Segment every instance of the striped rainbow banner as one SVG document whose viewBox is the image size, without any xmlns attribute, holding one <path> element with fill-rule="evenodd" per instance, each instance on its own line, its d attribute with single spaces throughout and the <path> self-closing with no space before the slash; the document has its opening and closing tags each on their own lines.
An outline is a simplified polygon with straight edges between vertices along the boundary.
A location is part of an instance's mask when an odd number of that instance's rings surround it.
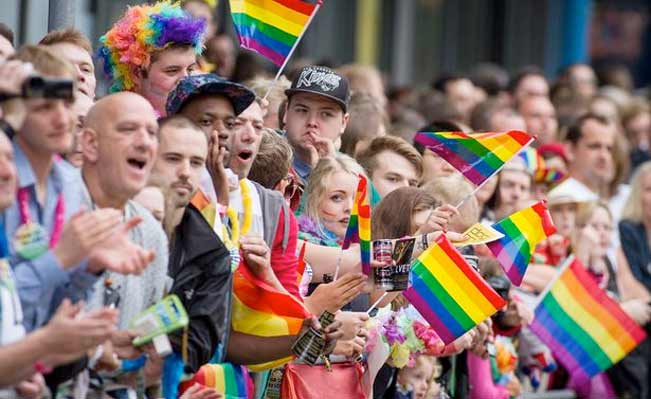
<svg viewBox="0 0 651 399">
<path fill-rule="evenodd" d="M 259 53 L 280 67 L 290 54 L 296 42 L 300 38 L 317 6 L 300 0 L 230 0 L 230 9 L 237 34 L 242 47 Z"/>
<path fill-rule="evenodd" d="M 535 318 L 530 328 L 547 346 L 573 377 L 579 380 L 586 380 L 607 369 L 619 361 L 632 350 L 645 338 L 646 334 L 592 278 L 578 260 L 568 259 L 568 264 L 546 294 L 542 294 L 542 299 L 535 309 Z"/>
<path fill-rule="evenodd" d="M 310 314 L 303 304 L 290 294 L 278 291 L 251 273 L 244 264 L 240 262 L 240 265 L 233 275 L 233 294 L 231 320 L 233 330 L 241 333 L 263 337 L 272 337 L 294 335 L 298 334 L 304 321 Z M 269 369 L 291 361 L 291 356 L 286 358 L 259 365 L 247 365 L 252 371 L 259 371 Z"/>
<path fill-rule="evenodd" d="M 415 260 L 411 267 L 410 278 L 411 285 L 403 294 L 414 306 L 441 338 L 445 344 L 448 344 L 495 313 L 499 309 L 507 304 L 467 262 L 453 245 L 449 241 L 445 235 L 440 235 L 434 243 Z"/>
<path fill-rule="evenodd" d="M 522 131 L 510 131 L 506 132 L 473 133 L 469 134 L 462 132 L 418 132 L 413 141 L 424 146 L 448 162 L 460 172 L 469 180 L 476 185 L 480 185 L 502 168 L 504 164 L 512 158 L 533 141 L 535 138 Z"/>
<path fill-rule="evenodd" d="M 493 228 L 504 235 L 502 238 L 486 244 L 504 270 L 507 276 L 513 284 L 520 286 L 536 245 L 556 231 L 544 199 L 527 208 L 520 210 L 492 225 Z"/>
<path fill-rule="evenodd" d="M 246 367 L 229 363 L 221 363 L 217 364 L 209 364 L 203 365 L 191 379 L 182 383 L 179 392 L 181 394 L 196 383 L 202 386 L 213 389 L 222 395 L 223 399 L 248 399 L 252 397 L 252 383 L 248 374 Z"/>
<path fill-rule="evenodd" d="M 371 229 L 371 207 L 369 199 L 369 184 L 365 175 L 361 174 L 358 177 L 358 184 L 347 228 L 342 245 L 343 250 L 348 249 L 351 243 L 360 243 L 360 253 L 362 270 L 364 274 L 370 275 L 371 271 L 371 251 L 370 247 Z"/>
</svg>

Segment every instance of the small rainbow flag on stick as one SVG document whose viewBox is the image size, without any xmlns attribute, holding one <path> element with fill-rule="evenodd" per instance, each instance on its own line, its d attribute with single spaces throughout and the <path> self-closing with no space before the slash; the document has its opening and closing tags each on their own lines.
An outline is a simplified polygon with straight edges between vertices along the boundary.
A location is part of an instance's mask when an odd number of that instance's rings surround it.
<svg viewBox="0 0 651 399">
<path fill-rule="evenodd" d="M 506 305 L 504 299 L 493 290 L 484 280 L 467 262 L 450 242 L 444 234 L 436 239 L 435 244 L 431 246 L 418 257 L 411 266 L 410 279 L 411 286 L 402 293 L 414 306 L 441 338 L 446 345 L 495 313 L 499 309 Z"/>
<path fill-rule="evenodd" d="M 461 132 L 418 132 L 413 141 L 426 147 L 448 162 L 473 183 L 479 186 L 500 170 L 504 164 L 517 154 L 525 147 L 531 143 L 535 138 L 522 131 L 498 132 L 468 134 Z"/>
<path fill-rule="evenodd" d="M 607 369 L 619 361 L 638 345 L 646 336 L 644 331 L 622 310 L 620 306 L 601 289 L 578 261 L 571 257 L 562 268 L 558 276 L 540 296 L 540 301 L 535 308 L 535 318 L 530 328 L 547 346 L 573 377 L 579 381 L 584 381 Z"/>
<path fill-rule="evenodd" d="M 247 399 L 251 396 L 248 372 L 245 367 L 228 363 L 220 363 L 218 364 L 209 364 L 203 365 L 193 377 L 192 379 L 181 384 L 180 394 L 195 384 L 214 389 L 226 399 Z"/>
<path fill-rule="evenodd" d="M 492 226 L 495 230 L 505 235 L 500 239 L 486 244 L 498 261 L 513 284 L 519 286 L 521 283 L 536 245 L 556 231 L 544 199 L 503 219 Z"/>
<path fill-rule="evenodd" d="M 278 291 L 251 273 L 244 264 L 240 262 L 240 265 L 233 275 L 233 295 L 231 321 L 233 330 L 241 333 L 263 337 L 272 337 L 294 335 L 298 334 L 304 321 L 310 314 L 301 302 L 290 294 Z M 288 357 L 276 361 L 258 365 L 247 366 L 252 370 L 259 371 L 275 367 L 290 361 L 292 357 Z"/>
<path fill-rule="evenodd" d="M 370 248 L 371 230 L 371 208 L 369 198 L 368 182 L 366 177 L 360 173 L 357 188 L 349 221 L 344 239 L 342 245 L 343 250 L 348 249 L 351 243 L 359 243 L 360 245 L 362 272 L 369 276 L 371 272 L 371 252 Z"/>
<path fill-rule="evenodd" d="M 283 66 L 293 51 L 322 2 L 312 4 L 299 0 L 230 0 L 230 9 L 237 34 L 242 47 L 257 52 L 279 66 Z"/>
</svg>

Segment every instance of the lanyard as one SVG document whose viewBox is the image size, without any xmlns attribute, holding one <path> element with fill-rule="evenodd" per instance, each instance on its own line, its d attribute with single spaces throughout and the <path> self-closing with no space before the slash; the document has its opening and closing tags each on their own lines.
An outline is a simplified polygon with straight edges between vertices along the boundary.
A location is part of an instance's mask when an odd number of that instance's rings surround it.
<svg viewBox="0 0 651 399">
<path fill-rule="evenodd" d="M 55 207 L 54 226 L 50 238 L 49 247 L 52 248 L 58 241 L 62 233 L 64 221 L 64 210 L 65 206 L 64 201 L 63 194 L 59 193 Z M 28 204 L 30 195 L 28 187 L 18 189 L 18 201 L 20 217 L 22 226 L 32 222 L 31 213 L 30 213 Z"/>
</svg>

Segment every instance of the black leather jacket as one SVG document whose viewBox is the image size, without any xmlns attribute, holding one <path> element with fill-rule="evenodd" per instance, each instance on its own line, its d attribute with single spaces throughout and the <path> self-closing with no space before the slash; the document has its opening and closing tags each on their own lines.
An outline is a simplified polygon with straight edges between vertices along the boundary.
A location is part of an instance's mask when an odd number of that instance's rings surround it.
<svg viewBox="0 0 651 399">
<path fill-rule="evenodd" d="M 220 345 L 224 351 L 227 346 L 230 318 L 232 291 L 232 276 L 230 268 L 230 258 L 228 250 L 196 207 L 191 204 L 186 207 L 183 218 L 175 230 L 171 243 L 168 273 L 174 280 L 171 292 L 180 298 L 190 318 L 188 342 L 188 361 L 186 365 L 195 372 L 203 365 L 210 361 Z M 183 329 L 170 336 L 174 351 L 181 354 Z"/>
</svg>

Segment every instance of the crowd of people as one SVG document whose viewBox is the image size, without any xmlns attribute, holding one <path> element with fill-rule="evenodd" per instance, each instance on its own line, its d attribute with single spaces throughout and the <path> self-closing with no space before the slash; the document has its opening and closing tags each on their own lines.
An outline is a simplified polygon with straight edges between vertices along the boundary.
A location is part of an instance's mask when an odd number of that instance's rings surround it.
<svg viewBox="0 0 651 399">
<path fill-rule="evenodd" d="M 599 78 L 589 64 L 570 64 L 551 80 L 534 66 L 510 75 L 497 65 L 480 64 L 466 74 L 440 74 L 428 86 L 390 87 L 374 66 L 294 59 L 278 81 L 253 53 L 237 49 L 235 38 L 218 31 L 209 2 L 188 0 L 179 5 L 166 2 L 129 7 L 95 46 L 75 28 L 51 31 L 37 43 L 16 48 L 12 31 L 0 25 L 0 203 L 2 213 L 0 277 L 0 398 L 163 398 L 169 358 L 183 355 L 183 376 L 171 383 L 190 382 L 176 394 L 185 399 L 226 399 L 213 384 L 194 383 L 192 377 L 206 364 L 256 365 L 288 359 L 269 372 L 246 371 L 241 377 L 249 398 L 510 398 L 526 392 L 569 389 L 583 398 L 651 398 L 651 342 L 648 338 L 617 365 L 588 381 L 574 382 L 527 326 L 534 316 L 529 305 L 548 285 L 565 259 L 572 253 L 626 313 L 649 332 L 651 276 L 651 106 L 644 92 L 635 91 L 624 68 Z M 558 231 L 537 247 L 521 287 L 513 287 L 485 245 L 461 247 L 461 252 L 508 305 L 452 343 L 426 353 L 392 351 L 377 365 L 372 345 L 383 322 L 402 329 L 419 317 L 399 291 L 387 293 L 362 272 L 359 244 L 342 250 L 360 174 L 371 182 L 372 239 L 393 240 L 414 236 L 421 251 L 443 233 L 454 242 L 475 222 L 495 222 L 544 198 Z M 413 140 L 418 131 L 497 132 L 519 129 L 537 137 L 529 150 L 512 160 L 473 195 L 475 187 L 442 158 Z M 295 298 L 314 316 L 304 320 L 298 335 L 272 336 L 244 333 L 234 327 L 233 273 L 242 267 L 272 290 Z M 136 346 L 132 320 L 169 294 L 177 294 L 190 319 L 186 328 L 168 333 L 167 342 Z M 323 333 L 327 351 L 316 366 L 290 359 L 295 341 L 310 329 Z M 97 96 L 95 68 L 101 68 L 110 84 L 110 94 Z M 318 319 L 325 311 L 335 315 L 334 321 L 322 326 Z"/>
</svg>

